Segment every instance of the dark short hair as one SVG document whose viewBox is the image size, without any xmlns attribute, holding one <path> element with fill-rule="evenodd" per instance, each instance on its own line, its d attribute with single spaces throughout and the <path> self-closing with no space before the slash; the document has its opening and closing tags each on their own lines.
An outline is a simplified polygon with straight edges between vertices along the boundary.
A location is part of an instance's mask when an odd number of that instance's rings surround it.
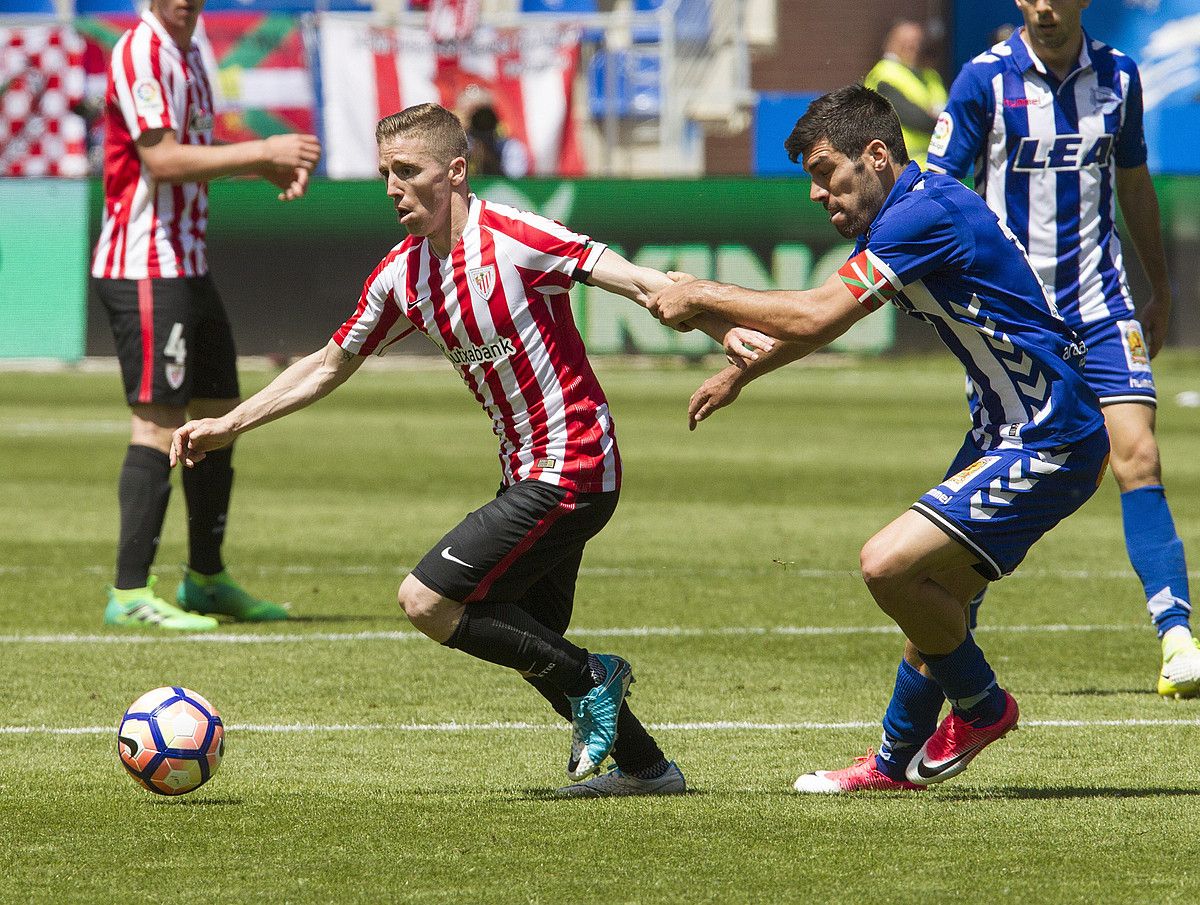
<svg viewBox="0 0 1200 905">
<path fill-rule="evenodd" d="M 441 163 L 448 164 L 457 157 L 466 158 L 468 151 L 467 140 L 462 124 L 456 115 L 438 104 L 426 103 L 409 107 L 382 119 L 377 123 L 376 132 L 377 145 L 385 140 L 402 134 L 417 133 L 423 138 L 431 154 Z"/>
<path fill-rule="evenodd" d="M 790 160 L 795 164 L 820 140 L 825 139 L 839 152 L 852 159 L 859 157 L 872 141 L 881 140 L 890 151 L 893 161 L 899 164 L 907 164 L 909 159 L 899 118 L 889 101 L 877 92 L 860 84 L 855 84 L 832 91 L 814 100 L 795 126 L 784 145 Z"/>
</svg>

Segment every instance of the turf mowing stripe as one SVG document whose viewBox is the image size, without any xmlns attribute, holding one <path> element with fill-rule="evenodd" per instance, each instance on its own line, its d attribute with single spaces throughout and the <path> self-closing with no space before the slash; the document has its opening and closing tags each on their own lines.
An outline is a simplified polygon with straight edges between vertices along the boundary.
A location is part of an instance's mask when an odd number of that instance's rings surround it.
<svg viewBox="0 0 1200 905">
<path fill-rule="evenodd" d="M 166 635 L 162 634 L 62 634 L 0 635 L 0 644 L 56 645 L 87 644 L 156 644 L 160 643 L 275 644 L 326 642 L 331 643 L 370 641 L 406 641 L 426 637 L 418 631 L 386 631 L 241 634 L 227 633 Z M 901 633 L 897 626 L 785 626 L 770 627 L 732 627 L 698 628 L 678 626 L 656 626 L 570 629 L 568 634 L 577 637 L 616 638 L 683 637 L 754 637 L 765 636 L 788 637 L 878 635 L 893 635 Z M 978 626 L 974 632 L 1005 634 L 1127 632 L 1144 630 L 1140 623 L 1126 624 L 1089 624 L 1001 625 Z"/>
<path fill-rule="evenodd" d="M 551 724 L 518 722 L 408 724 L 232 724 L 226 729 L 237 732 L 285 733 L 387 732 L 425 732 L 436 733 L 514 731 L 565 731 L 570 728 L 566 723 Z M 820 722 L 740 722 L 728 721 L 673 723 L 648 723 L 647 728 L 656 731 L 704 731 L 715 732 L 738 731 L 829 731 L 870 729 L 879 726 L 877 721 Z M 1089 728 L 1184 727 L 1200 727 L 1200 719 L 1134 719 L 1103 720 L 1023 720 L 1021 726 L 1027 728 Z M 41 726 L 0 726 L 0 735 L 101 735 L 114 732 L 116 726 L 70 727 Z"/>
</svg>

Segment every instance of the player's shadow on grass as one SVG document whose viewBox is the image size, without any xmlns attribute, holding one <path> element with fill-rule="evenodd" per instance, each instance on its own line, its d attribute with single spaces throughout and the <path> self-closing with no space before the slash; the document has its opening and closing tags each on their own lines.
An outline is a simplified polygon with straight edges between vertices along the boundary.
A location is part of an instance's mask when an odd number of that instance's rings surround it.
<svg viewBox="0 0 1200 905">
<path fill-rule="evenodd" d="M 591 802 L 598 800 L 596 797 L 568 796 L 558 793 L 556 789 L 542 788 L 528 788 L 512 793 L 515 799 L 521 801 L 537 801 L 570 803 Z M 700 789 L 689 788 L 682 793 L 663 796 L 637 796 L 641 798 L 654 798 L 658 800 L 693 798 L 708 795 L 707 791 Z"/>
<path fill-rule="evenodd" d="M 353 615 L 320 614 L 302 615 L 292 614 L 285 622 L 292 623 L 388 623 L 402 629 L 408 625 L 407 620 L 401 625 L 399 615 L 381 613 L 377 615 L 367 615 L 363 614 Z"/>
<path fill-rule="evenodd" d="M 1076 697 L 1095 697 L 1140 696 L 1156 697 L 1157 693 L 1153 688 L 1139 687 L 1137 688 L 1086 688 L 1074 689 L 1058 692 L 1061 696 Z"/>
<path fill-rule="evenodd" d="M 1189 796 L 1200 797 L 1200 787 L 1083 787 L 1061 786 L 1057 787 L 1002 787 L 990 789 L 981 789 L 976 792 L 942 792 L 937 796 L 937 800 L 960 801 L 979 801 L 996 798 L 1030 800 L 1052 800 L 1106 798 L 1143 798 Z"/>
</svg>

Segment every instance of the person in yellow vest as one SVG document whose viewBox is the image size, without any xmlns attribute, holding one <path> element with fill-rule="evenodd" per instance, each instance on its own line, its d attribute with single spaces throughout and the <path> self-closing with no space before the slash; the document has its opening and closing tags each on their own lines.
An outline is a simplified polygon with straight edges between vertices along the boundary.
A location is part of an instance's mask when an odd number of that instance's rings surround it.
<svg viewBox="0 0 1200 905">
<path fill-rule="evenodd" d="M 926 30 L 918 21 L 902 20 L 892 26 L 885 40 L 883 58 L 870 70 L 864 81 L 866 87 L 876 90 L 891 102 L 901 121 L 903 135 L 910 158 L 924 168 L 930 139 L 947 98 L 946 88 L 936 69 L 923 65 L 922 55 L 926 45 Z"/>
</svg>

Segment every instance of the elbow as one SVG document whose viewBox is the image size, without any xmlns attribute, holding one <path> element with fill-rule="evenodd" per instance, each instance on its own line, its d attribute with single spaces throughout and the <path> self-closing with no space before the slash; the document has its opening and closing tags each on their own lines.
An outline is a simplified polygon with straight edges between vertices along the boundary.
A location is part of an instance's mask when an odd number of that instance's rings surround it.
<svg viewBox="0 0 1200 905">
<path fill-rule="evenodd" d="M 142 162 L 145 172 L 155 183 L 172 183 L 182 181 L 180 169 L 173 165 L 170 160 L 154 156 L 143 155 Z"/>
<path fill-rule="evenodd" d="M 168 182 L 170 181 L 168 168 L 158 161 L 143 157 L 142 162 L 144 171 L 151 180 L 155 182 Z"/>
</svg>

